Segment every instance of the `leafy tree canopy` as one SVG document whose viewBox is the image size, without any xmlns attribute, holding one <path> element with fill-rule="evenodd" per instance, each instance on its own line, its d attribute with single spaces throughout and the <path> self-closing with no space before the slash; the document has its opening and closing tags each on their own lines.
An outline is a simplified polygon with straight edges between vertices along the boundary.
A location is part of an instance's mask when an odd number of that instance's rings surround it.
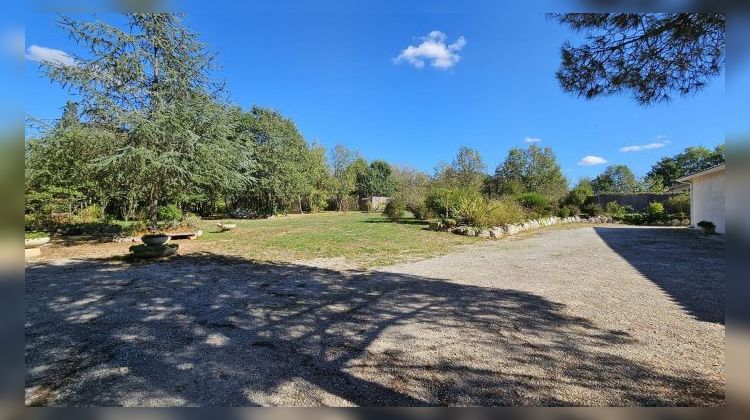
<svg viewBox="0 0 750 420">
<path fill-rule="evenodd" d="M 660 185 L 664 188 L 669 188 L 675 185 L 678 178 L 694 173 L 698 172 L 725 162 L 725 145 L 723 144 L 711 150 L 701 146 L 695 147 L 688 147 L 682 152 L 672 157 L 664 157 L 652 167 L 645 177 L 647 181 Z"/>
<path fill-rule="evenodd" d="M 604 172 L 597 176 L 591 183 L 595 194 L 606 193 L 635 193 L 639 189 L 637 180 L 635 176 L 628 166 L 619 164 L 621 165 L 611 165 L 606 168 Z"/>
<path fill-rule="evenodd" d="M 362 197 L 385 196 L 393 196 L 395 184 L 390 165 L 386 162 L 382 160 L 374 160 L 366 169 L 359 172 L 356 177 L 357 191 Z"/>
<path fill-rule="evenodd" d="M 551 200 L 557 200 L 567 192 L 567 180 L 564 176 L 554 153 L 550 147 L 541 148 L 537 145 L 532 145 L 525 149 L 515 148 L 511 149 L 503 163 L 496 168 L 492 183 L 489 187 L 498 195 L 518 195 L 529 192 L 539 193 Z"/>
<path fill-rule="evenodd" d="M 448 187 L 455 188 L 461 188 L 478 191 L 481 188 L 486 177 L 486 166 L 482 157 L 478 150 L 465 146 L 461 146 L 450 165 L 440 164 L 436 170 L 435 178 L 438 184 Z"/>
<path fill-rule="evenodd" d="M 88 125 L 107 130 L 123 137 L 116 150 L 100 155 L 92 162 L 109 171 L 123 174 L 122 180 L 124 189 L 147 199 L 149 219 L 155 221 L 159 204 L 203 184 L 210 184 L 214 171 L 222 174 L 223 180 L 235 185 L 250 181 L 242 169 L 251 163 L 251 156 L 244 148 L 237 147 L 226 107 L 217 103 L 217 85 L 208 77 L 212 58 L 195 33 L 184 27 L 181 16 L 167 13 L 127 14 L 127 31 L 101 21 L 88 22 L 63 16 L 59 25 L 75 41 L 89 53 L 85 56 L 75 56 L 72 64 L 45 62 L 41 65 L 47 77 L 77 94 Z M 66 114 L 71 117 L 74 111 L 66 108 Z M 233 174 L 237 175 L 235 179 L 227 179 Z"/>
</svg>

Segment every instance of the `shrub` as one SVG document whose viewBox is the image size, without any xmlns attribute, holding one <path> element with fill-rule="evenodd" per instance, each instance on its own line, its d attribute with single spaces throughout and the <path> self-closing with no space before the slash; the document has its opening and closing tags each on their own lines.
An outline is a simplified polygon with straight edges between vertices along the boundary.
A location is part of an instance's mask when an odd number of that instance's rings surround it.
<svg viewBox="0 0 750 420">
<path fill-rule="evenodd" d="M 460 202 L 468 200 L 477 200 L 482 198 L 481 194 L 477 191 L 461 189 L 437 188 L 429 192 L 425 200 L 425 203 L 428 209 L 434 214 L 442 218 L 456 217 L 454 213 Z"/>
<path fill-rule="evenodd" d="M 646 224 L 647 218 L 644 214 L 640 213 L 626 213 L 619 217 L 619 221 L 620 220 L 627 224 L 638 225 Z"/>
<path fill-rule="evenodd" d="M 558 217 L 565 217 L 576 216 L 580 214 L 580 210 L 577 206 L 573 205 L 565 205 L 558 209 L 557 214 Z"/>
<path fill-rule="evenodd" d="M 457 226 L 457 221 L 454 219 L 450 218 L 446 218 L 441 220 L 444 227 L 451 228 Z"/>
<path fill-rule="evenodd" d="M 689 194 L 679 194 L 672 196 L 665 201 L 664 206 L 666 212 L 676 214 L 683 214 L 681 215 L 689 214 L 690 210 L 690 199 Z"/>
<path fill-rule="evenodd" d="M 180 226 L 188 228 L 194 229 L 198 227 L 200 221 L 200 217 L 193 213 L 188 213 L 184 214 L 180 222 Z"/>
<path fill-rule="evenodd" d="M 658 202 L 652 202 L 648 204 L 647 213 L 650 222 L 651 221 L 661 220 L 665 218 L 665 213 L 663 204 Z"/>
<path fill-rule="evenodd" d="M 415 218 L 422 220 L 427 220 L 433 218 L 434 216 L 433 212 L 430 210 L 424 202 L 419 203 L 413 203 L 406 206 L 408 211 L 409 211 L 413 214 Z"/>
<path fill-rule="evenodd" d="M 486 201 L 483 197 L 474 197 L 464 196 L 459 198 L 453 212 L 456 218 L 460 223 L 478 227 L 486 227 L 486 217 L 489 210 Z"/>
<path fill-rule="evenodd" d="M 522 221 L 525 217 L 525 211 L 516 201 L 507 199 L 503 200 L 488 200 L 482 197 L 462 197 L 455 211 L 457 220 L 461 223 L 480 228 L 516 223 Z"/>
<path fill-rule="evenodd" d="M 317 213 L 322 211 L 328 208 L 328 199 L 322 195 L 315 194 L 308 199 L 309 207 L 309 211 L 313 213 Z"/>
<path fill-rule="evenodd" d="M 131 224 L 127 225 L 122 228 L 122 236 L 140 236 L 148 231 L 147 223 L 143 221 L 139 221 Z"/>
<path fill-rule="evenodd" d="M 605 204 L 604 212 L 609 215 L 614 217 L 621 216 L 626 213 L 626 208 L 620 205 L 615 201 L 611 201 Z"/>
<path fill-rule="evenodd" d="M 171 205 L 162 206 L 158 208 L 157 215 L 157 220 L 161 222 L 173 223 L 178 222 L 182 219 L 182 212 L 176 205 L 170 204 Z"/>
<path fill-rule="evenodd" d="M 25 226 L 25 230 L 32 231 L 41 229 L 44 225 L 44 220 L 35 214 L 25 214 L 24 217 Z"/>
<path fill-rule="evenodd" d="M 604 210 L 596 203 L 594 202 L 588 202 L 581 207 L 581 211 L 585 214 L 589 216 L 597 216 L 602 214 Z"/>
<path fill-rule="evenodd" d="M 396 221 L 403 218 L 406 208 L 403 198 L 395 197 L 389 200 L 384 209 L 384 214 L 392 221 Z"/>
<path fill-rule="evenodd" d="M 524 220 L 526 216 L 524 209 L 515 201 L 508 199 L 504 199 L 500 200 L 494 200 L 489 202 L 488 205 L 490 209 L 487 216 L 487 226 L 499 226 L 509 224 L 518 223 Z"/>
<path fill-rule="evenodd" d="M 103 209 L 100 205 L 96 204 L 92 204 L 84 208 L 80 211 L 73 218 L 73 223 L 94 223 L 99 222 L 103 219 L 104 215 Z"/>
<path fill-rule="evenodd" d="M 521 195 L 517 198 L 518 203 L 530 212 L 540 216 L 549 215 L 551 208 L 551 204 L 549 199 L 543 195 L 535 192 L 529 192 Z"/>
</svg>

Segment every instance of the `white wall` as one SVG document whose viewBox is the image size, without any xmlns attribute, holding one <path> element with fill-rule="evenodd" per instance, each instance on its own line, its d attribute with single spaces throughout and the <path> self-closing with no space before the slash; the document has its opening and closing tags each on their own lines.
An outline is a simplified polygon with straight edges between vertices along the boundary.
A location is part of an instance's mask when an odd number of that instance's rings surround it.
<svg viewBox="0 0 750 420">
<path fill-rule="evenodd" d="M 725 170 L 716 172 L 692 179 L 691 196 L 691 223 L 695 225 L 703 220 L 712 221 L 716 226 L 717 233 L 725 233 L 725 197 L 724 190 Z"/>
</svg>

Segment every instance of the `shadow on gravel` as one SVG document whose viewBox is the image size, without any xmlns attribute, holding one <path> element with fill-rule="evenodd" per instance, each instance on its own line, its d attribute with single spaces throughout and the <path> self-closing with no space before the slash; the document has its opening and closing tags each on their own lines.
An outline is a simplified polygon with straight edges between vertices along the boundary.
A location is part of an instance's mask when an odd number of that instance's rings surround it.
<svg viewBox="0 0 750 420">
<path fill-rule="evenodd" d="M 601 405 L 696 405 L 723 404 L 723 386 L 694 375 L 687 377 L 662 373 L 606 350 L 634 343 L 628 333 L 599 329 L 586 319 L 564 314 L 564 305 L 521 291 L 477 287 L 421 277 L 383 273 L 341 272 L 295 265 L 258 263 L 212 254 L 179 256 L 161 262 L 83 261 L 61 265 L 39 264 L 26 267 L 26 405 L 85 405 L 89 406 L 160 405 L 239 406 L 266 405 L 318 405 L 347 403 L 368 406 L 476 405 L 480 406 L 596 404 Z M 575 392 L 588 393 L 598 398 L 582 397 Z"/>
<path fill-rule="evenodd" d="M 709 238 L 699 232 L 683 228 L 670 229 L 645 227 L 624 229 L 618 228 L 595 227 L 595 230 L 608 246 L 651 281 L 660 287 L 678 304 L 697 320 L 721 324 L 725 324 L 725 286 L 726 276 L 725 243 L 723 239 Z"/>
</svg>

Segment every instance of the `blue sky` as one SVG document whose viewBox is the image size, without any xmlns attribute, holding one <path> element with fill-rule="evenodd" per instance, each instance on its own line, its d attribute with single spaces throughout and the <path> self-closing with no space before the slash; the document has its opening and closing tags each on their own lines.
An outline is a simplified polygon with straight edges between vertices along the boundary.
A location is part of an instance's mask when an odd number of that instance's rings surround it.
<svg viewBox="0 0 750 420">
<path fill-rule="evenodd" d="M 678 98 L 670 103 L 641 108 L 628 95 L 586 101 L 562 92 L 554 78 L 562 42 L 576 39 L 570 30 L 546 19 L 541 10 L 521 7 L 459 11 L 444 9 L 425 14 L 415 5 L 388 10 L 365 10 L 325 8 L 314 11 L 289 6 L 275 13 L 211 12 L 195 1 L 185 5 L 188 25 L 218 54 L 216 78 L 227 81 L 233 102 L 247 108 L 254 104 L 273 107 L 295 120 L 305 137 L 330 147 L 339 142 L 359 151 L 368 159 L 380 158 L 431 172 L 439 161 L 450 161 L 461 144 L 479 149 L 491 172 L 512 147 L 525 147 L 527 138 L 540 139 L 539 146 L 552 146 L 567 176 L 573 181 L 583 175 L 594 176 L 607 165 L 580 166 L 579 162 L 586 156 L 598 156 L 612 163 L 625 163 L 641 176 L 662 156 L 672 155 L 693 144 L 712 147 L 725 141 L 724 77 L 715 79 L 705 90 L 692 97 Z M 68 94 L 42 77 L 35 61 L 26 60 L 24 90 L 26 114 L 41 118 L 58 118 Z M 27 14 L 25 39 L 27 54 L 32 46 L 82 53 L 56 25 L 56 14 Z M 621 147 L 652 145 L 640 151 L 622 152 Z M 437 54 L 436 68 L 432 59 L 418 54 L 425 51 Z M 121 19 L 112 15 L 98 15 L 106 21 Z M 399 55 L 410 46 L 415 47 L 398 60 Z"/>
</svg>

